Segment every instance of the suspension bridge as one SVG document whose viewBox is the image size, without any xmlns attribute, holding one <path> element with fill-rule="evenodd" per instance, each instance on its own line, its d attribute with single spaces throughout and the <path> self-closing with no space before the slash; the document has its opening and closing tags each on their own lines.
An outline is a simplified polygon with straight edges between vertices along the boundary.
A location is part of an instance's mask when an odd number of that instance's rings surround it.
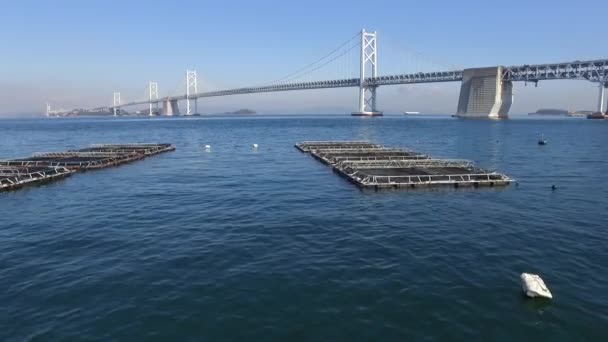
<svg viewBox="0 0 608 342">
<path fill-rule="evenodd" d="M 198 100 L 204 98 L 234 95 L 302 90 L 340 88 L 360 88 L 356 110 L 351 115 L 362 116 L 382 116 L 382 111 L 378 109 L 377 92 L 379 86 L 445 82 L 461 82 L 460 94 L 457 106 L 457 116 L 468 117 L 506 118 L 512 103 L 513 95 L 513 82 L 531 83 L 538 85 L 538 81 L 555 80 L 583 80 L 597 83 L 599 91 L 597 111 L 603 113 L 605 105 L 605 90 L 608 86 L 608 59 L 531 65 L 501 66 L 387 75 L 381 76 L 378 72 L 378 32 L 367 32 L 364 28 L 361 32 L 323 58 L 277 80 L 256 86 L 199 92 L 197 74 L 195 70 L 186 70 L 186 91 L 183 95 L 159 97 L 158 82 L 149 82 L 146 99 L 122 103 L 120 91 L 114 93 L 112 106 L 99 107 L 92 110 L 109 110 L 118 116 L 122 107 L 149 105 L 149 115 L 155 115 L 154 107 L 160 112 L 159 107 L 162 103 L 162 114 L 169 116 L 180 115 L 178 101 L 186 101 L 186 115 L 198 114 Z M 358 62 L 358 77 L 324 80 L 293 81 L 326 66 L 351 52 L 355 51 Z"/>
</svg>

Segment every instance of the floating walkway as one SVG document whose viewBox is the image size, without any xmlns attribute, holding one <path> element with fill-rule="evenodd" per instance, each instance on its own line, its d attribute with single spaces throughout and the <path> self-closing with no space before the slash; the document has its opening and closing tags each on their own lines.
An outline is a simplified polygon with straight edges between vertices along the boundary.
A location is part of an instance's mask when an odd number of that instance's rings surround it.
<svg viewBox="0 0 608 342">
<path fill-rule="evenodd" d="M 149 156 L 165 152 L 173 151 L 176 149 L 170 144 L 100 144 L 96 144 L 89 147 L 75 151 L 78 152 L 87 152 L 110 153 L 140 153 Z"/>
<path fill-rule="evenodd" d="M 175 147 L 169 144 L 111 144 L 109 145 L 94 145 L 78 150 L 73 150 L 62 152 L 36 153 L 30 157 L 10 160 L 0 160 L 0 192 L 17 189 L 26 185 L 39 184 L 57 180 L 69 176 L 73 173 L 116 166 L 142 159 L 146 157 L 165 152 L 174 151 Z"/>
<path fill-rule="evenodd" d="M 368 142 L 364 141 L 343 141 L 339 142 L 335 141 L 318 141 L 314 142 L 305 142 L 297 144 L 296 143 L 296 147 L 303 152 L 311 152 L 312 149 L 318 150 L 323 149 L 346 149 L 369 148 L 382 148 L 381 145 L 372 144 Z"/>
<path fill-rule="evenodd" d="M 405 149 L 391 148 L 367 142 L 331 141 L 309 142 L 296 143 L 296 148 L 303 152 L 308 153 L 320 161 L 331 166 L 336 172 L 362 188 L 413 188 L 431 186 L 450 186 L 454 187 L 467 186 L 503 186 L 511 183 L 512 179 L 502 174 L 478 168 L 472 162 L 465 160 L 434 159 L 429 156 Z"/>
<path fill-rule="evenodd" d="M 30 167 L 8 166 L 0 166 L 0 192 L 4 191 L 13 190 L 32 184 L 40 184 L 50 182 L 70 176 L 75 171 L 64 167 Z"/>
</svg>

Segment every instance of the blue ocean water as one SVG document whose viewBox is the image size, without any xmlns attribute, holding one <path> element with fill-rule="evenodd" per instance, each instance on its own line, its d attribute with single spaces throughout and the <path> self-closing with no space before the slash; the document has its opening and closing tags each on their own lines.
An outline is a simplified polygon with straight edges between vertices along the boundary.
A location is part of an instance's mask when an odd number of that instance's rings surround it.
<svg viewBox="0 0 608 342">
<path fill-rule="evenodd" d="M 237 116 L 223 117 L 155 119 L 56 119 L 0 120 L 0 158 L 27 156 L 34 152 L 67 150 L 95 143 L 170 142 L 178 150 L 115 168 L 79 174 L 57 183 L 0 194 L 0 340 L 211 340 L 335 341 L 340 340 L 503 340 L 600 341 L 608 337 L 608 181 L 608 122 L 568 119 L 461 120 L 445 117 L 388 117 L 370 119 L 341 116 Z M 471 159 L 480 166 L 504 172 L 519 183 L 506 188 L 363 192 L 293 146 L 299 140 L 368 140 L 396 147 L 406 147 L 438 157 Z M 520 292 L 520 272 L 541 273 L 554 295 L 552 302 L 526 301 Z M 536 144 L 541 133 L 550 143 L 544 147 Z"/>
</svg>

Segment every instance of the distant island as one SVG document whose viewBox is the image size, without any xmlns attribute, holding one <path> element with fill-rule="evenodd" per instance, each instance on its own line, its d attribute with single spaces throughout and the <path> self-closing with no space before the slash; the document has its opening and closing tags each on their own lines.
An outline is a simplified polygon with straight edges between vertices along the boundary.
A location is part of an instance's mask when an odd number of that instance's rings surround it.
<svg viewBox="0 0 608 342">
<path fill-rule="evenodd" d="M 59 110 L 47 111 L 47 117 L 67 117 L 90 116 L 112 116 L 115 114 L 106 108 L 102 109 L 89 109 L 77 108 L 79 109 L 68 110 Z M 129 116 L 133 115 L 142 116 L 149 116 L 149 110 L 139 110 L 132 113 L 127 112 L 120 108 L 117 114 L 120 116 Z M 231 112 L 224 112 L 218 114 L 225 115 L 249 115 L 256 114 L 256 111 L 249 109 L 241 109 Z M 164 116 L 162 111 L 153 111 L 153 116 Z M 201 116 L 198 114 L 194 116 Z"/>
<path fill-rule="evenodd" d="M 225 112 L 220 114 L 223 114 L 239 115 L 246 114 L 256 114 L 256 111 L 249 109 L 242 109 L 232 112 Z"/>
<path fill-rule="evenodd" d="M 571 111 L 560 109 L 540 109 L 535 112 L 527 114 L 529 115 L 552 116 L 558 116 L 581 117 L 585 117 L 589 115 L 594 113 L 593 111 L 585 110 Z"/>
<path fill-rule="evenodd" d="M 539 109 L 535 112 L 531 113 L 528 114 L 531 115 L 562 115 L 564 116 L 569 114 L 569 112 L 568 110 L 558 109 Z"/>
<path fill-rule="evenodd" d="M 50 110 L 50 107 L 46 114 L 47 117 L 67 117 L 90 116 L 110 116 L 114 113 L 106 109 L 89 109 L 79 108 L 67 111 L 68 110 Z"/>
</svg>

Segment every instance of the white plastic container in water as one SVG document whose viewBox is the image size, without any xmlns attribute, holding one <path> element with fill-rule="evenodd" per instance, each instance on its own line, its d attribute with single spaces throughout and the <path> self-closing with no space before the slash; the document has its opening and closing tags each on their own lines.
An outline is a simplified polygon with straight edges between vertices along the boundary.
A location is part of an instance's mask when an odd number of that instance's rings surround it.
<svg viewBox="0 0 608 342">
<path fill-rule="evenodd" d="M 532 298 L 536 297 L 540 297 L 552 299 L 552 294 L 540 276 L 533 274 L 526 273 L 522 273 L 520 277 L 522 281 L 522 289 L 527 296 Z"/>
<path fill-rule="evenodd" d="M 258 148 L 258 144 L 253 144 L 253 148 L 256 149 Z"/>
<path fill-rule="evenodd" d="M 205 145 L 205 149 L 211 149 L 211 145 Z"/>
</svg>

